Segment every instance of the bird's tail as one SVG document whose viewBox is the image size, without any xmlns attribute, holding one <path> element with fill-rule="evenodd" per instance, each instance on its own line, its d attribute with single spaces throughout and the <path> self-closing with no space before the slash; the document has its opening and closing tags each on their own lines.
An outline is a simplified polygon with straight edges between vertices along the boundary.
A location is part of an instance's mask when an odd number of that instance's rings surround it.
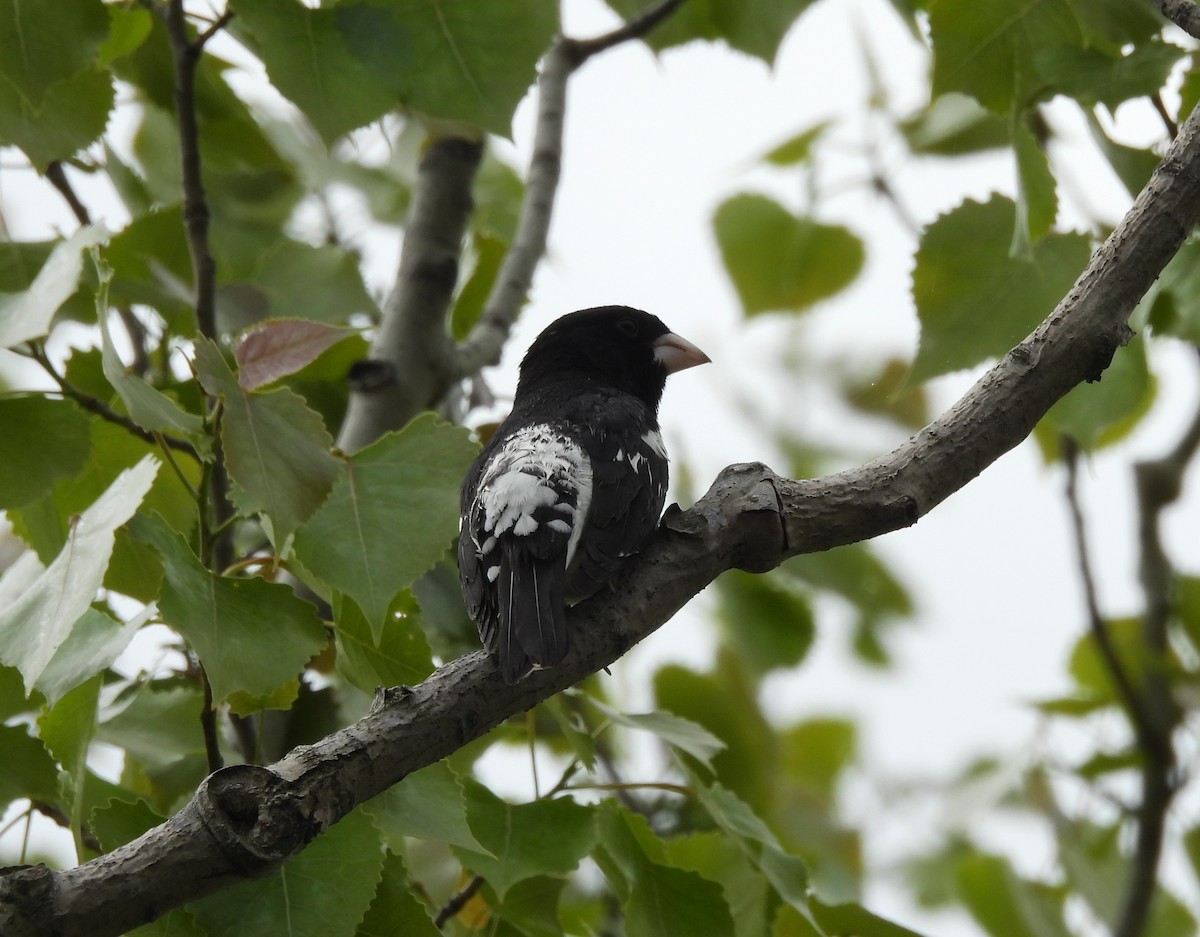
<svg viewBox="0 0 1200 937">
<path fill-rule="evenodd" d="M 507 551 L 499 578 L 499 615 L 500 621 L 498 649 L 499 667 L 503 680 L 513 684 L 535 666 L 551 666 L 560 662 L 567 653 L 568 644 L 563 587 L 564 572 L 561 559 L 537 559 L 523 550 Z"/>
</svg>

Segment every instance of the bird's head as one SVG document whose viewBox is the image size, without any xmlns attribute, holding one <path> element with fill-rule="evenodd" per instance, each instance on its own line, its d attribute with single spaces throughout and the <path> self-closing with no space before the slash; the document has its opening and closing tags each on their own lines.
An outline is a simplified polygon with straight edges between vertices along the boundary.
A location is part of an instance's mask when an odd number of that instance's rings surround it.
<svg viewBox="0 0 1200 937">
<path fill-rule="evenodd" d="M 672 332 L 657 316 L 625 306 L 605 306 L 571 313 L 558 318 L 536 338 L 521 363 L 520 384 L 584 378 L 604 386 L 635 394 L 653 409 L 657 408 L 668 374 L 711 361 L 698 347 Z"/>
</svg>

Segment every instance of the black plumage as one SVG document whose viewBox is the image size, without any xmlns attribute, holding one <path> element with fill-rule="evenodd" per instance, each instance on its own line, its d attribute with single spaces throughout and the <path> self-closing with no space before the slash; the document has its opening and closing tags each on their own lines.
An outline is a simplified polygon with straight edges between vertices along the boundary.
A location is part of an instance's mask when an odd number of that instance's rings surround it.
<svg viewBox="0 0 1200 937">
<path fill-rule="evenodd" d="M 671 332 L 657 317 L 628 307 L 608 306 L 566 314 L 547 327 L 533 342 L 522 363 L 513 408 L 472 465 L 462 486 L 459 567 L 465 601 L 485 646 L 496 655 L 502 678 L 513 684 L 533 667 L 557 664 L 568 651 L 565 606 L 591 594 L 618 571 L 627 557 L 641 550 L 655 529 L 664 505 L 668 476 L 667 459 L 657 422 L 657 411 L 668 373 L 709 361 L 698 348 Z"/>
</svg>

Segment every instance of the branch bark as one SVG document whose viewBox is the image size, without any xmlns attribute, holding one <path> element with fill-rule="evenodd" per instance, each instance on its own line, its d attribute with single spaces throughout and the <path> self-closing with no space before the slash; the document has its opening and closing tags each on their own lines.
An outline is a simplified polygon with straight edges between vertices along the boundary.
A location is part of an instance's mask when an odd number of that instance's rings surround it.
<svg viewBox="0 0 1200 937">
<path fill-rule="evenodd" d="M 1200 7 L 1192 0 L 1159 0 L 1159 7 L 1166 18 L 1170 20 L 1194 38 L 1200 39 Z"/>
<path fill-rule="evenodd" d="M 70 870 L 54 871 L 40 866 L 11 869 L 0 875 L 0 931 L 8 937 L 107 937 L 152 919 L 171 908 L 272 870 L 363 801 L 613 661 L 668 620 L 684 603 L 729 567 L 764 572 L 790 557 L 861 540 L 912 524 L 1026 437 L 1044 412 L 1074 385 L 1097 378 L 1130 334 L 1127 316 L 1200 218 L 1200 115 L 1192 114 L 1144 191 L 1053 314 L 977 382 L 947 413 L 892 452 L 864 466 L 819 479 L 784 479 L 760 464 L 730 466 L 691 510 L 669 509 L 653 542 L 619 583 L 568 611 L 576 646 L 563 664 L 507 686 L 483 652 L 468 654 L 443 666 L 420 686 L 381 691 L 371 714 L 314 745 L 299 747 L 268 768 L 243 765 L 216 771 L 178 814 L 131 843 Z"/>
<path fill-rule="evenodd" d="M 471 187 L 483 153 L 483 142 L 447 136 L 430 143 L 421 160 L 394 287 L 384 307 L 381 325 L 368 360 L 360 363 L 351 374 L 352 397 L 337 443 L 347 453 L 363 448 L 386 432 L 403 427 L 417 412 L 434 407 L 454 380 L 451 345 L 445 325 L 457 278 L 463 238 L 473 205 Z"/>
</svg>

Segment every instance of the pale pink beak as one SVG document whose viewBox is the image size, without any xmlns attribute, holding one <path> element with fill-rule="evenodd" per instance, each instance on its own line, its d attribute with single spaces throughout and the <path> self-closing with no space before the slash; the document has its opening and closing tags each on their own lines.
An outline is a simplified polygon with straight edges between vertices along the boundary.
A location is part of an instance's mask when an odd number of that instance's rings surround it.
<svg viewBox="0 0 1200 937">
<path fill-rule="evenodd" d="M 675 333 L 667 333 L 654 341 L 654 357 L 665 369 L 668 373 L 672 373 L 710 362 L 710 358 L 696 346 Z"/>
</svg>

